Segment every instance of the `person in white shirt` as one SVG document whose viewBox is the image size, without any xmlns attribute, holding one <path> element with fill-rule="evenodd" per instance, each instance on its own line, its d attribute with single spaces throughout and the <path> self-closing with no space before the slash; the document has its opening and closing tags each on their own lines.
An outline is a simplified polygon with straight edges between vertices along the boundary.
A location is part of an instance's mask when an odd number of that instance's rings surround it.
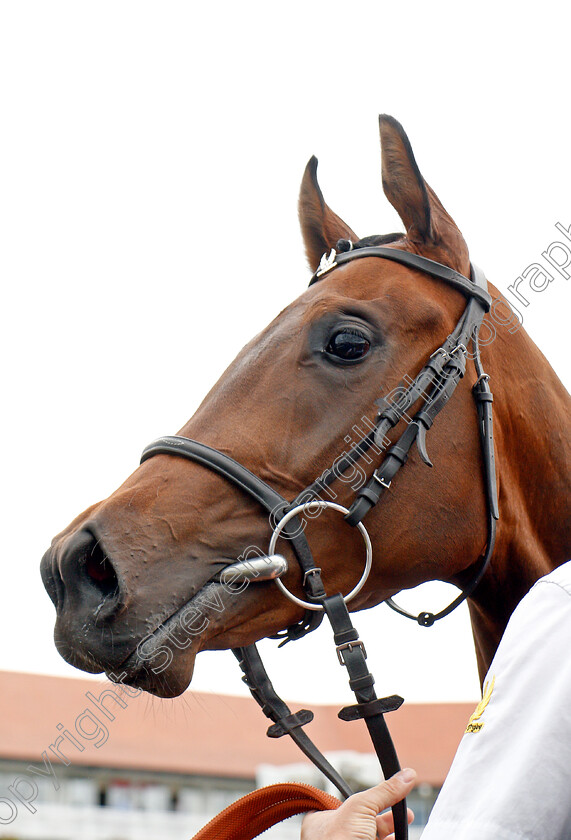
<svg viewBox="0 0 571 840">
<path fill-rule="evenodd" d="M 422 836 L 422 840 L 549 840 L 571 840 L 571 565 L 569 561 L 538 581 L 514 611 L 486 677 L 482 699 L 470 719 L 451 768 Z M 333 833 L 323 833 L 321 828 L 330 817 L 328 812 L 308 815 L 304 818 L 301 840 L 354 840 L 373 840 L 387 837 L 392 830 L 390 814 L 370 820 L 371 807 L 387 808 L 403 797 L 402 790 L 413 786 L 397 777 L 349 799 L 336 811 L 337 821 L 331 823 Z"/>
</svg>

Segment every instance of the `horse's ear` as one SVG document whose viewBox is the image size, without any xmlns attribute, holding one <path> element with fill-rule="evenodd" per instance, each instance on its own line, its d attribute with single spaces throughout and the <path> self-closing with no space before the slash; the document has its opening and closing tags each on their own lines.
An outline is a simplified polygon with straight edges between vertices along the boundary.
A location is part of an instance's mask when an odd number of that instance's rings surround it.
<svg viewBox="0 0 571 840">
<path fill-rule="evenodd" d="M 410 142 L 401 124 L 390 115 L 381 115 L 379 119 L 382 151 L 382 170 L 383 188 L 386 196 L 401 218 L 407 230 L 407 238 L 417 246 L 426 245 L 437 246 L 448 253 L 458 268 L 462 271 L 468 257 L 468 250 L 461 233 L 453 220 L 447 212 L 434 192 L 425 181 L 417 165 Z"/>
<path fill-rule="evenodd" d="M 312 272 L 318 268 L 322 255 L 334 247 L 339 239 L 347 239 L 355 242 L 359 238 L 343 220 L 332 211 L 325 202 L 317 180 L 317 159 L 314 155 L 307 164 L 302 181 L 299 199 L 299 217 L 307 256 Z"/>
</svg>

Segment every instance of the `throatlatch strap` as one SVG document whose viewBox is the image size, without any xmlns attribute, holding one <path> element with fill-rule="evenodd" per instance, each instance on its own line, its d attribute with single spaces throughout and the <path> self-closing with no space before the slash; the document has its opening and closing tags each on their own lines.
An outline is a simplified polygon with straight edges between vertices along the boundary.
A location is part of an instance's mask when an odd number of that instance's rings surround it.
<svg viewBox="0 0 571 840">
<path fill-rule="evenodd" d="M 294 815 L 311 811 L 335 810 L 341 803 L 338 799 L 309 785 L 292 783 L 272 785 L 253 791 L 229 806 L 212 820 L 191 839 L 194 840 L 251 840 L 274 825 Z"/>
</svg>

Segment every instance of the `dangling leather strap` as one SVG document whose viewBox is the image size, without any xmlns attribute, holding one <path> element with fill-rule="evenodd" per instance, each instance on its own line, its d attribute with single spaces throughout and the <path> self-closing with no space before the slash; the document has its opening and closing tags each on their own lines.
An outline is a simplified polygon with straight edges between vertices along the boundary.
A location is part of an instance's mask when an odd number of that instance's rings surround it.
<svg viewBox="0 0 571 840">
<path fill-rule="evenodd" d="M 266 717 L 273 721 L 273 725 L 268 728 L 267 735 L 271 738 L 278 738 L 288 734 L 299 748 L 322 773 L 330 780 L 346 798 L 354 792 L 306 734 L 302 727 L 313 721 L 313 713 L 305 708 L 293 714 L 289 707 L 277 694 L 269 678 L 255 644 L 249 646 L 232 649 L 243 673 L 242 679 L 248 687 L 253 697 L 261 708 Z"/>
<path fill-rule="evenodd" d="M 294 815 L 311 811 L 335 810 L 341 803 L 338 799 L 312 786 L 298 783 L 272 785 L 253 791 L 232 804 L 214 818 L 191 839 L 194 840 L 251 840 L 274 825 Z"/>
<path fill-rule="evenodd" d="M 345 721 L 364 720 L 386 780 L 401 769 L 395 748 L 383 715 L 400 707 L 404 701 L 397 695 L 381 699 L 377 698 L 374 688 L 374 679 L 366 663 L 366 651 L 357 631 L 353 625 L 343 597 L 339 594 L 323 599 L 322 603 L 333 630 L 339 662 L 347 668 L 350 686 L 357 700 L 357 704 L 343 708 L 338 715 L 340 719 Z M 392 807 L 396 840 L 408 840 L 407 802 L 403 799 Z"/>
</svg>

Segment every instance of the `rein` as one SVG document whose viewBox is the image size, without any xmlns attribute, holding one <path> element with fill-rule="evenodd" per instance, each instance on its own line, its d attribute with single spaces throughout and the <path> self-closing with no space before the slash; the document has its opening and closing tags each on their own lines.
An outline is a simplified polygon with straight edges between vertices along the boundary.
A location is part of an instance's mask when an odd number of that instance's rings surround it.
<svg viewBox="0 0 571 840">
<path fill-rule="evenodd" d="M 399 614 L 417 621 L 422 626 L 430 626 L 452 612 L 472 593 L 481 580 L 493 552 L 498 511 L 493 438 L 492 405 L 493 398 L 480 359 L 478 331 L 491 302 L 484 273 L 472 264 L 470 280 L 448 267 L 418 255 L 391 248 L 377 246 L 357 248 L 342 240 L 351 250 L 325 255 L 311 280 L 310 286 L 338 267 L 356 259 L 372 257 L 390 260 L 427 273 L 453 287 L 467 298 L 466 306 L 455 328 L 439 348 L 435 350 L 412 382 L 408 380 L 397 401 L 376 400 L 379 411 L 372 431 L 291 502 L 234 459 L 202 443 L 180 436 L 162 437 L 147 446 L 142 455 L 141 463 L 158 454 L 174 455 L 202 464 L 253 497 L 276 521 L 270 544 L 267 575 L 256 566 L 249 580 L 275 579 L 283 594 L 305 609 L 304 619 L 276 636 L 284 643 L 300 638 L 317 627 L 326 614 L 332 627 L 339 663 L 346 668 L 357 703 L 339 711 L 341 720 L 364 719 L 386 779 L 401 768 L 383 714 L 398 709 L 404 700 L 397 696 L 379 699 L 374 690 L 374 679 L 367 668 L 365 647 L 352 623 L 346 604 L 364 585 L 371 563 L 370 541 L 362 520 L 379 501 L 407 460 L 414 443 L 424 464 L 432 466 L 426 447 L 426 436 L 439 412 L 444 408 L 465 372 L 469 345 L 478 378 L 472 389 L 478 413 L 487 503 L 487 545 L 469 580 L 452 603 L 438 613 L 422 612 L 415 617 L 389 599 L 385 602 Z M 314 562 L 305 534 L 299 527 L 298 514 L 311 504 L 343 512 L 346 523 L 360 530 L 367 548 L 366 566 L 358 585 L 345 598 L 341 594 L 327 595 L 319 567 Z M 287 734 L 345 797 L 352 793 L 351 789 L 310 740 L 302 728 L 313 719 L 313 713 L 306 709 L 293 714 L 272 686 L 255 645 L 233 649 L 251 694 L 273 724 L 266 733 L 274 739 Z M 390 444 L 381 462 L 358 492 L 349 508 L 318 499 L 319 494 L 370 450 L 381 455 Z M 307 601 L 295 597 L 278 578 L 288 566 L 273 554 L 279 535 L 289 539 L 303 574 L 303 588 Z M 408 833 L 406 800 L 393 806 L 396 840 L 406 840 Z M 404 417 L 409 424 L 395 444 L 390 442 L 386 434 Z M 247 562 L 228 565 L 222 574 L 238 566 L 235 571 L 248 579 Z M 420 400 L 421 405 L 412 419 L 405 412 Z"/>
</svg>

